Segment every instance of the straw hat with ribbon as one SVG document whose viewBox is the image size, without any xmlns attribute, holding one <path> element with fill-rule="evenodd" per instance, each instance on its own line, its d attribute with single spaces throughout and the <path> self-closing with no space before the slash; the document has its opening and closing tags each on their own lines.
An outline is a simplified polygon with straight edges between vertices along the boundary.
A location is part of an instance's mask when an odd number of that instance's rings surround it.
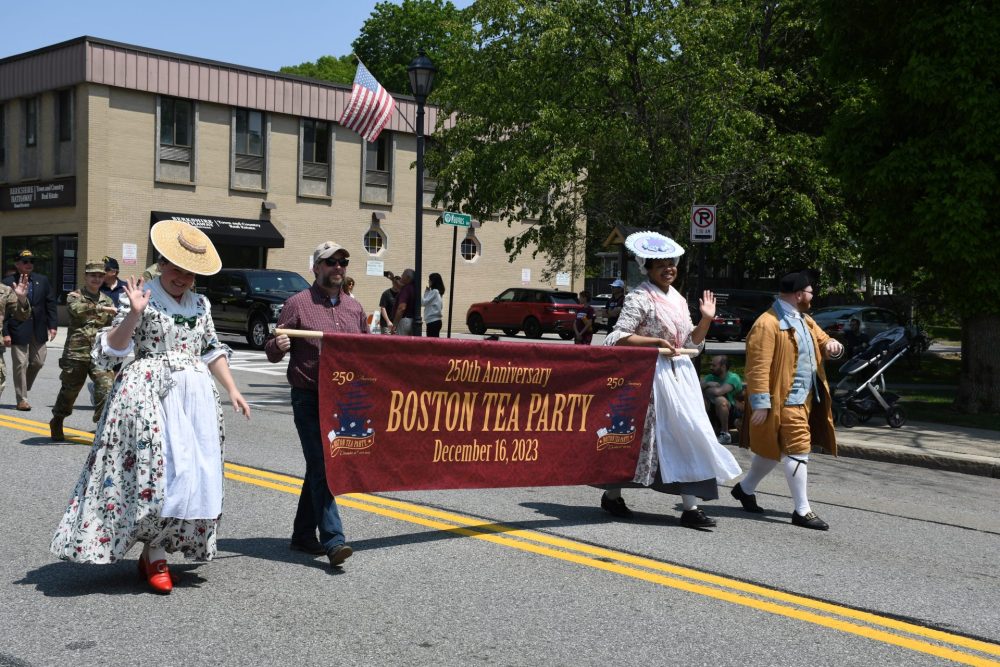
<svg viewBox="0 0 1000 667">
<path fill-rule="evenodd" d="M 184 270 L 200 275 L 212 275 L 221 271 L 222 265 L 220 257 L 210 238 L 201 230 L 185 222 L 172 219 L 160 221 L 153 225 L 150 232 L 151 242 L 160 255 L 172 264 Z"/>
</svg>

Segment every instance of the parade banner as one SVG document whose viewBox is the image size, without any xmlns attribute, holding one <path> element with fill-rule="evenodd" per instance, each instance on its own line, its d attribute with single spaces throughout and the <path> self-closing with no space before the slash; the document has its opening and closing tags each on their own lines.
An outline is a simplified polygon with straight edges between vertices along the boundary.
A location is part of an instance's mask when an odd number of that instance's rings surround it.
<svg viewBox="0 0 1000 667">
<path fill-rule="evenodd" d="M 601 484 L 630 481 L 634 475 L 657 356 L 656 348 L 531 344 L 389 336 L 325 334 L 323 341 L 319 377 L 320 418 L 328 485 L 334 495 L 352 492 Z"/>
</svg>

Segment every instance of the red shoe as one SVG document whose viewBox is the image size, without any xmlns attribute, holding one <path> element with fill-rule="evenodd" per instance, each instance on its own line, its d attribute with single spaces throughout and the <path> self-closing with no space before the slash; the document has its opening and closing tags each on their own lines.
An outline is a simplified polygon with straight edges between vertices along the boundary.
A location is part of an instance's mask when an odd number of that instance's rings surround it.
<svg viewBox="0 0 1000 667">
<path fill-rule="evenodd" d="M 139 573 L 145 579 L 157 594 L 169 594 L 172 590 L 174 582 L 173 578 L 167 566 L 166 560 L 162 559 L 151 563 L 147 563 L 144 555 L 141 555 L 138 563 Z"/>
</svg>

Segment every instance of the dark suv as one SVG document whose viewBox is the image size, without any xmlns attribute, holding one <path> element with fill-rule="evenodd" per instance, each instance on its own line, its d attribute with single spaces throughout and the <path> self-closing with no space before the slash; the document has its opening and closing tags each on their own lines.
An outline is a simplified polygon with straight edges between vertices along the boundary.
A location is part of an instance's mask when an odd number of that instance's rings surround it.
<svg viewBox="0 0 1000 667">
<path fill-rule="evenodd" d="M 224 269 L 212 276 L 197 276 L 196 292 L 207 296 L 212 305 L 212 315 L 217 332 L 244 335 L 252 348 L 260 350 L 273 330 L 284 303 L 288 298 L 301 291 L 309 288 L 309 283 L 296 272 L 266 269 Z"/>
<path fill-rule="evenodd" d="M 574 293 L 555 290 L 519 287 L 507 289 L 491 301 L 472 304 L 467 311 L 466 322 L 470 332 L 477 335 L 485 333 L 487 329 L 500 329 L 510 337 L 523 330 L 527 338 L 537 339 L 547 332 L 556 332 L 564 341 L 573 338 L 573 323 L 576 317 L 577 310 L 581 308 Z"/>
</svg>

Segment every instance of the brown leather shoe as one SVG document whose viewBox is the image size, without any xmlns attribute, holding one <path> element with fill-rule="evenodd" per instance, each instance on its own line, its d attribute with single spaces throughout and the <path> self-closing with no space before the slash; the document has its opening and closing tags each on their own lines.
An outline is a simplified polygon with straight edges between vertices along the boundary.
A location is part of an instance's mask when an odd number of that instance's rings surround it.
<svg viewBox="0 0 1000 667">
<path fill-rule="evenodd" d="M 342 544 L 332 548 L 327 554 L 330 562 L 331 567 L 340 567 L 353 553 L 353 548 L 346 544 Z"/>
<path fill-rule="evenodd" d="M 63 429 L 63 418 L 59 417 L 54 417 L 49 421 L 50 431 L 50 436 L 53 441 L 65 441 L 65 435 Z"/>
<path fill-rule="evenodd" d="M 21 400 L 16 404 L 16 409 L 20 411 L 30 411 L 31 407 L 29 403 L 25 400 Z"/>
</svg>

